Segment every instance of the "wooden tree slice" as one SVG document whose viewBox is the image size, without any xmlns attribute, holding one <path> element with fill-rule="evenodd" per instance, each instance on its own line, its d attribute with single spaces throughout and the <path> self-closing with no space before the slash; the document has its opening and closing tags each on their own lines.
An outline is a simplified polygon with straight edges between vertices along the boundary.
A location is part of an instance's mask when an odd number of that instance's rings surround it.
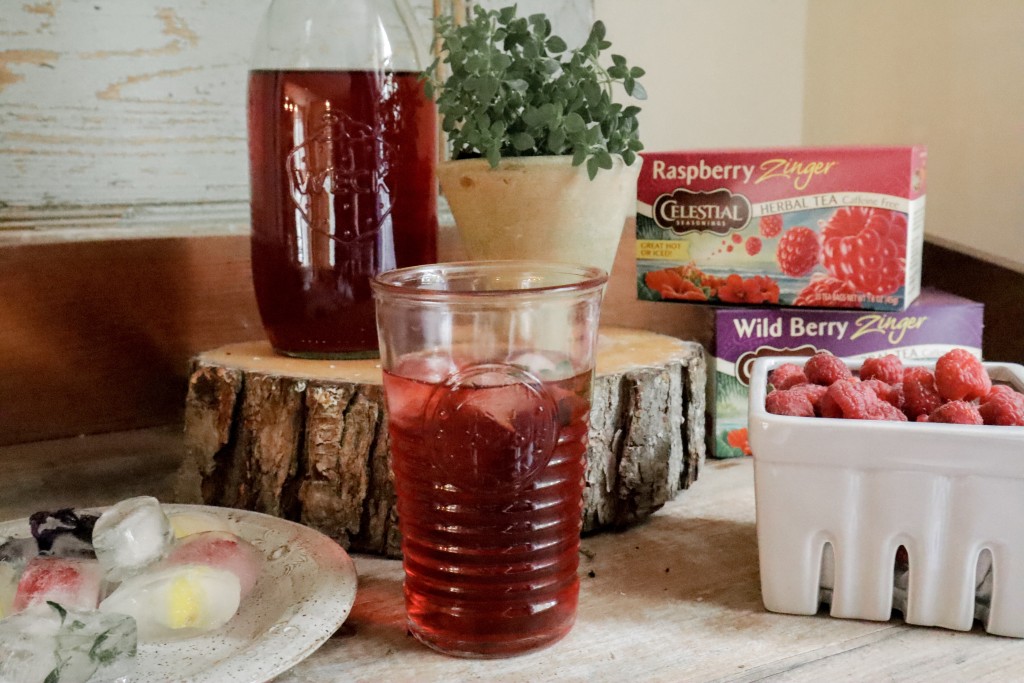
<svg viewBox="0 0 1024 683">
<path fill-rule="evenodd" d="M 253 510 L 297 521 L 320 530 L 351 550 L 398 557 L 400 549 L 380 365 L 376 360 L 310 361 L 276 355 L 266 341 L 230 345 L 198 355 L 192 362 L 185 412 L 186 455 L 176 482 L 176 502 L 211 504 Z M 626 527 L 640 522 L 696 480 L 705 457 L 705 406 L 706 364 L 700 345 L 640 330 L 607 327 L 601 331 L 593 397 L 583 517 L 584 532 Z"/>
</svg>

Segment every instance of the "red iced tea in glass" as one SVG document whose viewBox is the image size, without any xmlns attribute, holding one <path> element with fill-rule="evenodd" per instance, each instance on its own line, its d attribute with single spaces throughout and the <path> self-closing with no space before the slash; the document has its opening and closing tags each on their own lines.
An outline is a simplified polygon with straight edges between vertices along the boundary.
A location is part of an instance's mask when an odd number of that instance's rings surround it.
<svg viewBox="0 0 1024 683">
<path fill-rule="evenodd" d="M 476 657 L 497 657 L 519 653 L 554 642 L 570 631 L 575 619 L 579 586 L 577 571 L 591 379 L 591 372 L 560 380 L 536 381 L 533 375 L 508 373 L 501 364 L 483 364 L 460 376 L 459 370 L 440 383 L 409 379 L 387 371 L 384 376 L 402 542 L 407 613 L 412 631 L 423 642 L 444 652 Z"/>
<path fill-rule="evenodd" d="M 252 265 L 255 291 L 263 324 L 273 346 L 281 352 L 310 357 L 350 357 L 376 355 L 377 339 L 369 278 L 391 268 L 436 262 L 436 112 L 414 72 L 259 70 L 250 72 L 248 109 L 252 206 Z"/>
</svg>

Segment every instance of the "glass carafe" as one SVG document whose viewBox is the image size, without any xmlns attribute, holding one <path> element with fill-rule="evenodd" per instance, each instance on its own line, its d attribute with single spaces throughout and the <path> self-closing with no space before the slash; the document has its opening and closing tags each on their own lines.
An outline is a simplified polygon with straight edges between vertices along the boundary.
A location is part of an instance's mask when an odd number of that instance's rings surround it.
<svg viewBox="0 0 1024 683">
<path fill-rule="evenodd" d="M 428 57 L 429 24 L 418 25 L 404 0 L 274 0 L 267 10 L 255 45 L 249 77 L 248 119 L 252 214 L 252 267 L 255 291 L 263 325 L 274 348 L 284 354 L 313 358 L 373 357 L 378 352 L 370 278 L 392 268 L 432 263 L 437 260 L 436 110 L 425 95 L 418 76 Z"/>
</svg>

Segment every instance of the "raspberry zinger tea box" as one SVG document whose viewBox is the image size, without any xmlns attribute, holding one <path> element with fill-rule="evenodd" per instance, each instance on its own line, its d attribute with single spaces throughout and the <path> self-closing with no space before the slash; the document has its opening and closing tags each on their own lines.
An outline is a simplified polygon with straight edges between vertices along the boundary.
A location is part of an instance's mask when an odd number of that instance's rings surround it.
<svg viewBox="0 0 1024 683">
<path fill-rule="evenodd" d="M 926 149 L 922 147 L 869 147 L 860 148 L 804 148 L 643 154 L 644 162 L 639 181 L 636 225 L 638 298 L 646 300 L 742 305 L 772 305 L 903 311 L 919 294 L 924 222 Z"/>
<path fill-rule="evenodd" d="M 904 360 L 936 359 L 954 347 L 964 348 L 980 358 L 983 326 L 983 304 L 932 289 L 926 289 L 906 311 L 887 312 L 786 308 L 723 308 L 716 310 L 709 406 L 711 412 L 710 453 L 718 459 L 745 455 L 749 380 L 754 361 L 761 356 L 794 356 L 793 362 L 800 365 L 819 350 L 826 350 L 838 356 L 861 360 L 870 356 L 894 354 Z"/>
</svg>

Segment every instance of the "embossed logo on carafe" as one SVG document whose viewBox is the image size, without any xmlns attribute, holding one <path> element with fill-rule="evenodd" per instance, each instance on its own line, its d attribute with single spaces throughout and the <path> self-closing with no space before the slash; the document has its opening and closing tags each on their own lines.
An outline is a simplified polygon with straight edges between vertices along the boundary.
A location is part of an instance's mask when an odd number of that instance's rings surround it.
<svg viewBox="0 0 1024 683">
<path fill-rule="evenodd" d="M 385 182 L 393 157 L 391 147 L 383 138 L 383 130 L 358 122 L 341 112 L 325 111 L 318 120 L 318 126 L 305 137 L 303 142 L 290 151 L 286 160 L 290 197 L 299 217 L 313 229 L 327 234 L 333 239 L 345 242 L 359 240 L 376 234 L 391 212 L 392 204 L 389 190 Z"/>
</svg>

